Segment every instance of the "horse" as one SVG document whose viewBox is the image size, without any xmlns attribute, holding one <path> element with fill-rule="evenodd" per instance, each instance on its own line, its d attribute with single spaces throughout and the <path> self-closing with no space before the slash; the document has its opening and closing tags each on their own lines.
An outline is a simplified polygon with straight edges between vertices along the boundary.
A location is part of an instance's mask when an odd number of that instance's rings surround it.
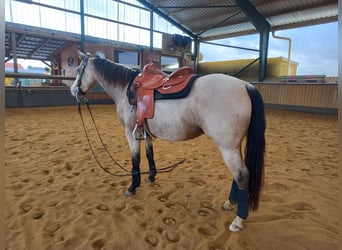
<svg viewBox="0 0 342 250">
<path fill-rule="evenodd" d="M 158 100 L 155 102 L 153 118 L 145 121 L 149 131 L 144 141 L 149 168 L 149 174 L 147 181 L 154 182 L 157 172 L 153 150 L 152 137 L 158 138 L 169 141 L 182 141 L 191 139 L 205 134 L 213 140 L 219 149 L 226 165 L 233 175 L 233 180 L 228 198 L 223 204 L 223 209 L 228 210 L 236 209 L 236 216 L 229 227 L 230 231 L 237 232 L 243 229 L 244 222 L 247 218 L 250 211 L 256 211 L 259 207 L 259 203 L 264 177 L 265 133 L 266 125 L 264 103 L 259 91 L 251 84 L 240 79 L 227 75 L 215 73 L 199 76 L 192 85 L 191 91 L 186 97 L 179 99 Z M 71 94 L 77 98 L 87 93 L 90 89 L 99 84 L 115 103 L 117 115 L 125 129 L 125 133 L 131 153 L 132 168 L 131 173 L 131 184 L 124 195 L 130 196 L 134 194 L 141 183 L 140 168 L 140 144 L 141 140 L 137 140 L 132 133 L 136 123 L 136 115 L 127 97 L 127 89 L 139 71 L 97 56 L 77 51 L 82 63 L 76 69 L 77 75 L 75 81 L 70 87 Z M 245 152 L 241 151 L 243 140 L 246 136 Z"/>
</svg>

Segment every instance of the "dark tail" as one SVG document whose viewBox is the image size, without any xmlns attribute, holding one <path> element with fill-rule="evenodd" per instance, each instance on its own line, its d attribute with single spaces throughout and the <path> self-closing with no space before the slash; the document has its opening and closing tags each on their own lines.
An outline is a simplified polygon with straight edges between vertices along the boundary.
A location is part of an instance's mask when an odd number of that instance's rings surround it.
<svg viewBox="0 0 342 250">
<path fill-rule="evenodd" d="M 245 150 L 245 163 L 249 171 L 249 210 L 254 211 L 258 209 L 259 205 L 260 194 L 262 189 L 264 177 L 264 165 L 265 143 L 265 133 L 266 125 L 264 107 L 264 103 L 262 98 L 258 90 L 252 85 L 248 84 L 246 88 L 251 100 L 252 108 L 251 118 L 247 134 L 247 140 Z"/>
</svg>

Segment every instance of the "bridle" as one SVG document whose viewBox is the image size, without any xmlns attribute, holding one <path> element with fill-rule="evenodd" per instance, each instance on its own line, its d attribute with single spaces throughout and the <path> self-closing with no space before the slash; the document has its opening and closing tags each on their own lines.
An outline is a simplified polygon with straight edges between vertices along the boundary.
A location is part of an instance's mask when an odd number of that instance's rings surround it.
<svg viewBox="0 0 342 250">
<path fill-rule="evenodd" d="M 86 98 L 85 93 L 81 89 L 80 87 L 82 83 L 81 82 L 85 69 L 88 63 L 88 61 L 90 57 L 85 57 L 82 61 L 81 65 L 83 66 L 77 82 L 77 90 L 75 94 L 78 106 L 78 112 L 79 112 L 83 127 L 89 147 L 95 159 L 98 164 L 103 170 L 111 175 L 116 176 L 129 176 L 129 170 L 128 170 L 115 160 L 111 155 L 105 145 L 100 135 L 93 116 L 90 108 L 88 98 Z M 93 147 L 91 144 L 88 133 L 86 128 L 81 109 L 81 102 L 79 96 L 79 95 L 83 97 L 83 100 L 87 107 L 89 114 L 94 125 L 98 136 L 103 146 L 107 153 L 115 164 L 127 173 L 128 174 L 118 174 L 110 172 L 107 168 L 102 165 L 96 155 Z"/>
<path fill-rule="evenodd" d="M 80 87 L 82 83 L 81 81 L 86 67 L 87 66 L 89 57 L 85 57 L 87 58 L 83 59 L 81 65 L 83 66 L 77 82 L 77 91 L 75 95 L 78 103 L 80 102 L 78 95 L 79 97 L 79 95 L 84 96 L 86 93 L 83 92 Z"/>
</svg>

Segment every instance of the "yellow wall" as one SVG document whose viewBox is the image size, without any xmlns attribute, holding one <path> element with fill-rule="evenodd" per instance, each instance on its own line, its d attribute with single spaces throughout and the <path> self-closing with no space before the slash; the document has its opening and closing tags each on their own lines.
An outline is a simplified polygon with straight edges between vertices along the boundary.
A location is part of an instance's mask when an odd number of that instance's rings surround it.
<svg viewBox="0 0 342 250">
<path fill-rule="evenodd" d="M 13 78 L 5 78 L 5 86 L 10 86 L 13 80 Z"/>
<path fill-rule="evenodd" d="M 253 61 L 253 59 L 244 59 L 240 60 L 235 60 L 212 62 L 200 62 L 198 66 L 199 70 L 199 73 L 205 74 L 214 73 L 222 73 L 230 75 L 233 75 L 238 72 L 244 67 Z M 281 76 L 288 75 L 288 63 L 286 58 L 282 57 L 275 58 L 267 58 L 267 73 L 266 78 L 278 78 Z M 257 78 L 259 70 L 259 62 L 256 62 L 240 74 L 237 76 L 240 78 Z M 290 75 L 296 75 L 297 71 L 298 63 L 291 60 L 290 65 Z"/>
</svg>

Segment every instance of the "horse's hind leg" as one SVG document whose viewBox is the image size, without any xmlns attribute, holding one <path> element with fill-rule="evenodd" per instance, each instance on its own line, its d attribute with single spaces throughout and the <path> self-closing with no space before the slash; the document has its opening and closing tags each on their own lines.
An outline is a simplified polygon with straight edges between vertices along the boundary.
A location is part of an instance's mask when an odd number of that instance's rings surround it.
<svg viewBox="0 0 342 250">
<path fill-rule="evenodd" d="M 231 171 L 233 175 L 233 181 L 231 186 L 231 190 L 227 201 L 224 203 L 223 208 L 227 210 L 231 210 L 233 204 L 237 204 L 237 216 L 231 224 L 229 228 L 232 231 L 239 231 L 244 228 L 242 224 L 243 220 L 247 219 L 249 210 L 248 184 L 249 178 L 249 172 L 242 159 L 241 152 L 240 150 L 221 150 L 225 162 Z"/>
<path fill-rule="evenodd" d="M 155 177 L 157 172 L 154 159 L 154 153 L 153 149 L 152 138 L 151 136 L 147 136 L 146 140 L 145 141 L 146 156 L 148 160 L 149 168 L 149 176 L 147 179 L 148 182 L 153 182 L 155 181 Z"/>
</svg>

